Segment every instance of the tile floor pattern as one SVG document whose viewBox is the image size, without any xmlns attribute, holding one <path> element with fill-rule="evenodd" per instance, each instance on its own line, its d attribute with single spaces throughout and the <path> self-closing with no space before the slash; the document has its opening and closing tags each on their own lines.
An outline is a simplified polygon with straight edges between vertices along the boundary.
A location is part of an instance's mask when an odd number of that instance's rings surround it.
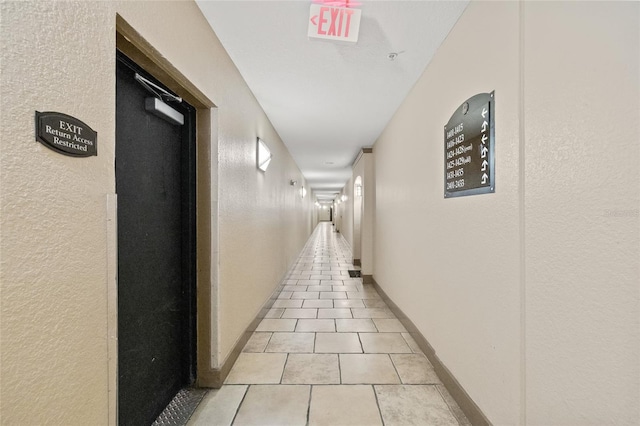
<svg viewBox="0 0 640 426">
<path fill-rule="evenodd" d="M 331 223 L 323 222 L 315 230 L 286 280 L 278 299 L 244 348 L 221 389 L 209 391 L 191 419 L 188 425 L 264 425 L 273 426 L 306 425 L 312 426 L 373 425 L 466 425 L 470 424 L 439 380 L 431 364 L 373 287 L 362 283 L 362 279 L 349 277 L 348 270 L 354 268 L 349 247 L 341 234 L 333 232 Z"/>
</svg>

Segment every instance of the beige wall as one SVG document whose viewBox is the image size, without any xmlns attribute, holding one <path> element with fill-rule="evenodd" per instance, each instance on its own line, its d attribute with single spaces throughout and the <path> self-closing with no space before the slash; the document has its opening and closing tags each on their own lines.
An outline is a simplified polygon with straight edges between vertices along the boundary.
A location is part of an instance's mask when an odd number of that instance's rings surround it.
<svg viewBox="0 0 640 426">
<path fill-rule="evenodd" d="M 517 2 L 472 2 L 375 145 L 376 213 L 374 279 L 415 324 L 435 349 L 440 358 L 494 424 L 517 424 L 520 420 L 520 302 L 520 198 L 518 133 L 519 129 L 519 18 Z M 454 111 L 470 96 L 492 90 L 496 91 L 496 169 L 497 189 L 495 194 L 447 199 L 443 198 L 443 128 Z"/>
<path fill-rule="evenodd" d="M 526 417 L 529 424 L 636 425 L 640 418 L 640 173 L 640 2 L 580 3 L 525 4 L 524 107 L 524 173 L 526 361 Z"/>
<path fill-rule="evenodd" d="M 218 157 L 213 159 L 213 181 L 219 178 L 220 190 L 212 195 L 212 207 L 219 212 L 219 242 L 220 264 L 214 289 L 213 318 L 219 320 L 214 342 L 213 367 L 222 362 L 293 262 L 311 232 L 312 197 L 300 198 L 299 188 L 288 185 L 291 178 L 306 186 L 301 174 L 247 86 L 193 2 L 41 2 L 12 2 L 1 0 L 1 118 L 4 125 L 1 135 L 0 227 L 1 335 L 1 415 L 3 424 L 104 424 L 115 421 L 108 393 L 115 371 L 108 369 L 108 298 L 115 288 L 108 282 L 115 275 L 114 242 L 114 217 L 115 61 L 115 21 L 118 13 L 217 106 Z M 34 141 L 34 111 L 60 111 L 82 119 L 98 132 L 98 157 L 81 159 L 62 156 Z M 255 168 L 255 136 L 262 136 L 275 156 L 269 169 L 264 175 Z"/>
<path fill-rule="evenodd" d="M 329 207 L 330 209 L 330 204 L 322 204 L 321 207 L 316 207 L 317 212 L 318 216 L 318 221 L 329 221 L 330 219 L 330 212 Z"/>
<path fill-rule="evenodd" d="M 311 199 L 314 203 L 312 207 L 312 223 L 314 230 L 317 225 L 319 221 L 319 210 L 315 203 L 317 201 L 315 197 L 315 194 L 312 194 Z"/>
<path fill-rule="evenodd" d="M 634 424 L 639 417 L 639 227 L 640 183 L 637 166 L 639 158 L 639 3 L 472 2 L 425 72 L 374 146 L 377 187 L 374 278 L 416 325 L 433 346 L 437 354 L 492 423 L 545 425 Z M 496 194 L 443 199 L 443 127 L 457 107 L 469 96 L 494 90 L 496 94 Z"/>
<path fill-rule="evenodd" d="M 345 202 L 343 203 L 342 218 L 342 225 L 340 231 L 342 235 L 345 239 L 351 248 L 353 247 L 353 208 L 354 204 L 353 187 L 353 176 L 347 182 L 341 192 L 341 195 L 345 195 L 347 197 Z"/>
<path fill-rule="evenodd" d="M 361 177 L 362 187 L 362 197 L 354 198 L 353 208 L 360 211 L 353 211 L 354 223 L 354 231 L 353 235 L 354 243 L 354 258 L 360 259 L 362 272 L 365 275 L 372 275 L 373 269 L 373 228 L 375 213 L 375 188 L 374 165 L 373 153 L 366 153 L 362 152 L 358 157 L 353 166 L 353 175 L 351 181 L 355 182 L 358 177 Z M 358 217 L 360 222 L 358 227 Z M 358 241 L 355 240 L 359 237 Z"/>
<path fill-rule="evenodd" d="M 25 2 L 1 2 L 1 118 L 3 126 L 0 156 L 0 201 L 1 371 L 2 423 L 7 425 L 62 424 L 105 424 L 108 417 L 107 370 L 107 196 L 115 191 L 114 165 L 115 105 L 115 10 L 109 3 Z M 98 157 L 74 158 L 57 154 L 35 141 L 34 114 L 35 110 L 63 112 L 78 117 L 98 132 Z"/>
</svg>

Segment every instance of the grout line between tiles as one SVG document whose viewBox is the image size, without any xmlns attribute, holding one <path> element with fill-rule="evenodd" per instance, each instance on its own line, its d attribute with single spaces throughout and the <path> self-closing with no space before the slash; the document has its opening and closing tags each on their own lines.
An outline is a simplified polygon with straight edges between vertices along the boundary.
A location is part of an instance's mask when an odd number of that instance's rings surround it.
<svg viewBox="0 0 640 426">
<path fill-rule="evenodd" d="M 384 418 L 382 414 L 382 412 L 379 401 L 377 392 L 374 384 L 372 384 L 372 391 L 373 389 L 374 396 L 378 410 L 378 414 L 379 414 L 382 425 L 383 426 L 385 426 Z"/>
<path fill-rule="evenodd" d="M 360 336 L 360 332 L 355 333 L 357 334 L 360 345 L 361 350 L 363 354 L 365 353 L 363 344 Z"/>
<path fill-rule="evenodd" d="M 263 349 L 262 353 L 266 353 L 266 350 L 270 343 L 274 335 L 274 332 L 270 332 L 270 334 L 269 339 L 268 339 L 266 344 Z"/>
<path fill-rule="evenodd" d="M 393 359 L 393 356 L 392 358 L 390 353 L 386 355 L 388 355 L 394 369 L 397 375 L 401 385 L 403 385 L 405 384 L 397 368 Z"/>
<path fill-rule="evenodd" d="M 281 375 L 280 380 L 278 384 L 283 384 L 282 382 L 284 375 L 285 370 L 288 362 L 289 354 L 287 352 Z"/>
<path fill-rule="evenodd" d="M 242 405 L 248 393 L 249 387 L 252 385 L 247 385 L 244 393 L 240 402 L 237 407 L 230 425 L 231 426 L 234 424 L 239 412 Z"/>
<path fill-rule="evenodd" d="M 308 426 L 310 422 L 310 410 L 311 406 L 312 398 L 313 385 L 310 385 L 309 388 L 309 394 L 307 411 L 306 416 L 306 426 Z"/>
</svg>

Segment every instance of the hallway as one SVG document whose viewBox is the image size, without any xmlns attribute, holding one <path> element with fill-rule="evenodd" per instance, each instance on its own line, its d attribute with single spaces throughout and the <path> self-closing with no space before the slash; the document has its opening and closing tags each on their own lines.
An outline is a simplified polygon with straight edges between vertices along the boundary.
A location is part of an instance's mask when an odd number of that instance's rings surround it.
<svg viewBox="0 0 640 426">
<path fill-rule="evenodd" d="M 352 269 L 350 248 L 340 233 L 334 232 L 330 222 L 320 222 L 285 281 L 280 295 L 245 347 L 221 389 L 209 391 L 191 419 L 189 425 L 364 425 L 465 425 L 469 423 L 441 383 L 431 365 L 406 330 L 371 285 L 364 285 L 361 278 L 350 278 L 348 270 Z"/>
</svg>

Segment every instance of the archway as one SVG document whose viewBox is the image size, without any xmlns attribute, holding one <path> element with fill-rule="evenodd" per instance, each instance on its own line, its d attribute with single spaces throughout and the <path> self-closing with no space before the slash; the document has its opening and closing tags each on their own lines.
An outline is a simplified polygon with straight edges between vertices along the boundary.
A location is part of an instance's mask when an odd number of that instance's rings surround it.
<svg viewBox="0 0 640 426">
<path fill-rule="evenodd" d="M 354 182 L 353 219 L 353 248 L 352 246 L 353 261 L 354 265 L 361 265 L 361 240 L 362 242 L 361 234 L 362 224 L 363 202 L 363 184 L 361 176 L 357 176 Z"/>
</svg>

